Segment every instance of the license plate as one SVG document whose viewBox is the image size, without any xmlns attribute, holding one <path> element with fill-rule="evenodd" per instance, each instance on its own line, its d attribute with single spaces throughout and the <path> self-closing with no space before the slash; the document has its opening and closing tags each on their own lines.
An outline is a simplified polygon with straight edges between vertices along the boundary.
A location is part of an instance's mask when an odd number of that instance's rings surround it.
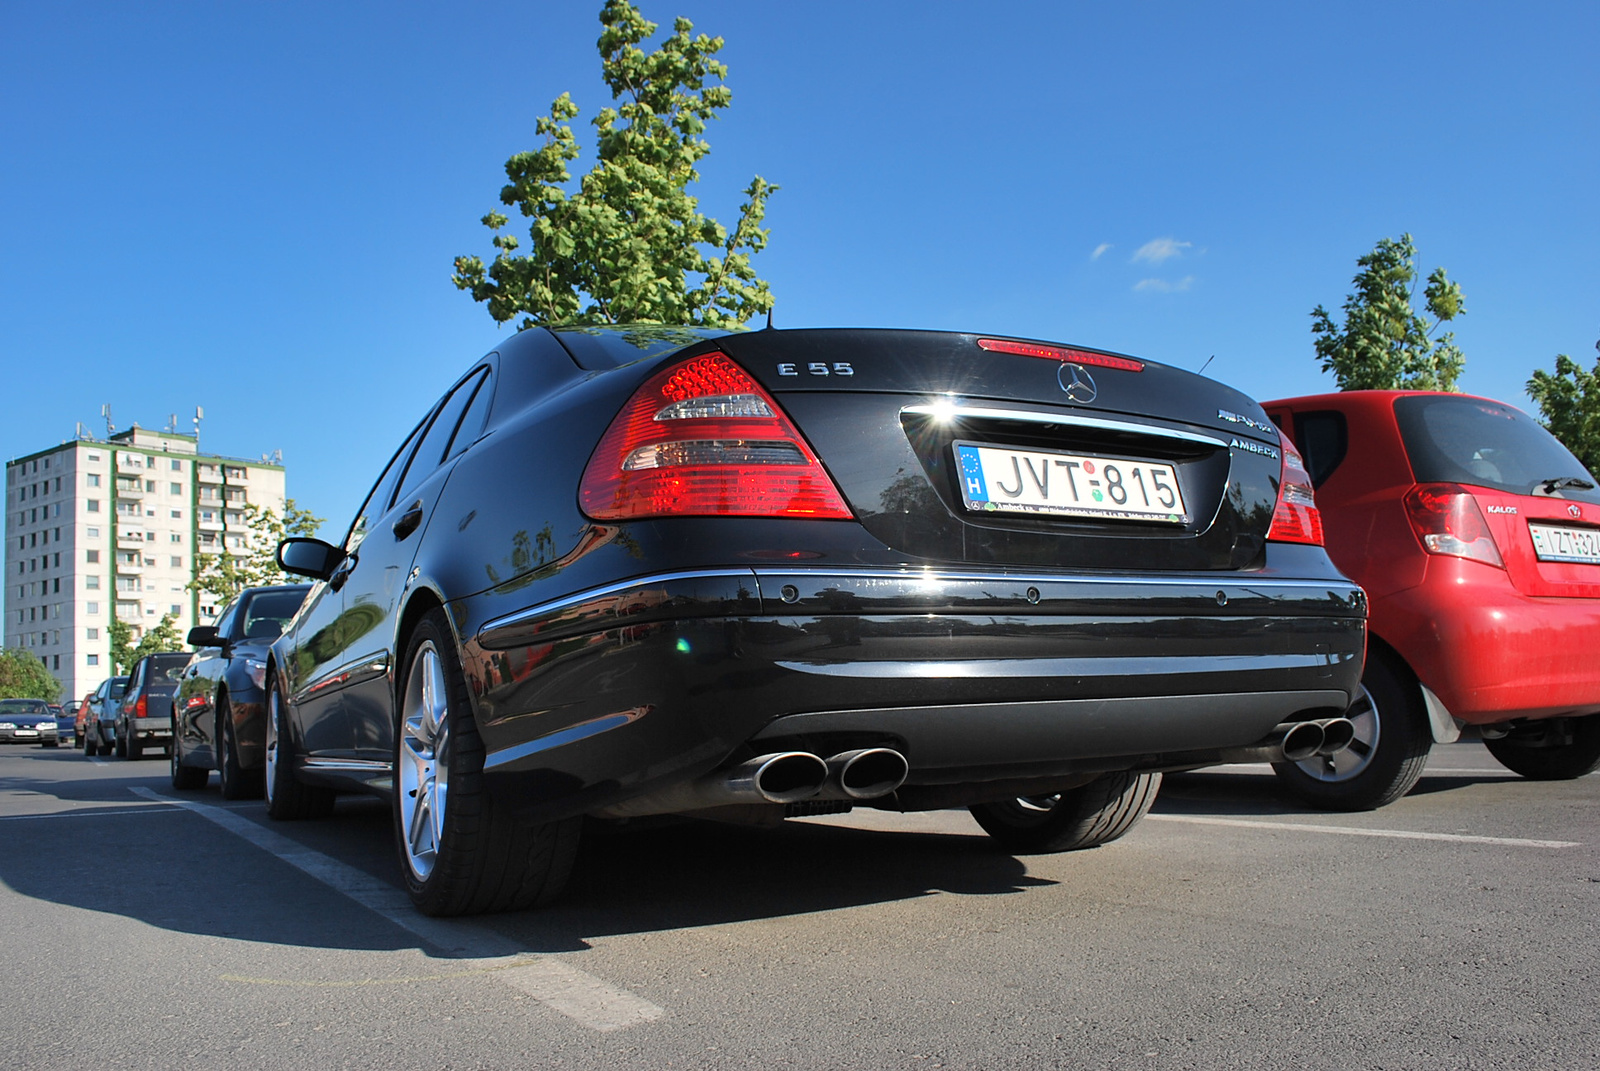
<svg viewBox="0 0 1600 1071">
<path fill-rule="evenodd" d="M 1572 528 L 1531 523 L 1528 526 L 1538 560 L 1544 561 L 1569 562 L 1600 564 L 1600 530 L 1583 528 Z"/>
<path fill-rule="evenodd" d="M 39 735 L 38 731 L 33 729 L 16 729 L 16 735 L 20 737 L 33 737 Z"/>
<path fill-rule="evenodd" d="M 1137 520 L 1184 524 L 1189 518 L 1175 471 L 1171 464 L 1147 459 L 1070 454 L 1064 452 L 1007 448 L 957 441 L 954 446 L 964 505 L 974 511 L 1043 514 Z"/>
</svg>

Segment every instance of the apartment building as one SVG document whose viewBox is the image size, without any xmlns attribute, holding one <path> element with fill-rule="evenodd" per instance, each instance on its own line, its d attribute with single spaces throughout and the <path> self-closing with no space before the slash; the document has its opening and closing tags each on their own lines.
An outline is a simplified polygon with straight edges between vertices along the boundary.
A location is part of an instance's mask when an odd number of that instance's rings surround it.
<svg viewBox="0 0 1600 1071">
<path fill-rule="evenodd" d="M 112 673 L 109 625 L 113 618 L 128 622 L 136 638 L 171 614 L 180 636 L 195 624 L 210 624 L 219 606 L 189 589 L 199 555 L 244 550 L 248 538 L 241 509 L 250 502 L 282 512 L 286 475 L 281 464 L 201 454 L 195 435 L 135 428 L 100 439 L 79 438 L 7 463 L 2 635 L 5 646 L 25 648 L 37 656 L 63 685 L 62 699 L 80 698 Z"/>
</svg>

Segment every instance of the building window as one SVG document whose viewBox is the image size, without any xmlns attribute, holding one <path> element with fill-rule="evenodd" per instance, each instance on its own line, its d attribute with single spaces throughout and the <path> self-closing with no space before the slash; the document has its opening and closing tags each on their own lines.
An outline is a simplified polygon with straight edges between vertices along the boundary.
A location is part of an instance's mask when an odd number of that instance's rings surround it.
<svg viewBox="0 0 1600 1071">
<path fill-rule="evenodd" d="M 170 566 L 176 568 L 181 568 L 183 564 L 183 557 L 175 555 L 170 557 Z"/>
<path fill-rule="evenodd" d="M 99 640 L 99 629 L 94 627 L 86 628 L 86 640 Z"/>
<path fill-rule="evenodd" d="M 86 613 L 90 615 L 97 615 L 99 612 L 99 603 L 91 601 L 91 602 L 86 603 Z"/>
<path fill-rule="evenodd" d="M 86 561 L 89 563 L 98 563 L 100 560 L 100 551 L 97 549 L 90 549 L 86 551 Z"/>
<path fill-rule="evenodd" d="M 60 655 L 53 655 L 53 670 L 60 671 Z"/>
<path fill-rule="evenodd" d="M 181 615 L 182 610 L 180 604 L 170 604 L 170 612 L 172 616 L 177 617 Z"/>
<path fill-rule="evenodd" d="M 86 590 L 97 590 L 100 586 L 100 575 L 86 575 L 84 578 Z"/>
<path fill-rule="evenodd" d="M 94 462 L 101 460 L 100 455 L 96 453 L 89 453 L 87 456 L 87 460 Z"/>
<path fill-rule="evenodd" d="M 86 508 L 87 512 L 99 512 L 100 508 L 100 504 L 99 500 L 93 499 L 86 499 Z"/>
<path fill-rule="evenodd" d="M 178 472 L 182 472 L 182 462 L 176 459 L 172 459 L 170 462 L 170 467 L 172 471 Z"/>
<path fill-rule="evenodd" d="M 171 518 L 181 520 L 183 515 L 181 510 L 175 510 L 177 509 L 171 511 Z"/>
<path fill-rule="evenodd" d="M 183 539 L 181 533 L 172 533 L 169 540 L 173 543 L 182 543 Z"/>
<path fill-rule="evenodd" d="M 182 484 L 175 482 L 169 483 L 169 490 L 172 495 L 177 495 L 182 493 Z"/>
<path fill-rule="evenodd" d="M 97 539 L 101 536 L 98 527 L 88 527 L 86 530 L 86 538 L 93 539 Z"/>
<path fill-rule="evenodd" d="M 87 654 L 87 665 L 92 667 L 99 666 L 99 658 L 98 654 Z"/>
</svg>

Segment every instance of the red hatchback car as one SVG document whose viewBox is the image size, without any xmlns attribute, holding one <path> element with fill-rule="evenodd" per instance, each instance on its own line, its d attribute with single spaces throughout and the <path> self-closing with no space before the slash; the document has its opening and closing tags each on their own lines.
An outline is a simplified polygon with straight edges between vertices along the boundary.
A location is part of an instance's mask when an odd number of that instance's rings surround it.
<svg viewBox="0 0 1600 1071">
<path fill-rule="evenodd" d="M 1453 742 L 1470 726 L 1500 763 L 1529 779 L 1567 779 L 1587 774 L 1600 764 L 1600 538 L 1600 492 L 1582 464 L 1535 420 L 1505 403 L 1458 394 L 1398 391 L 1357 391 L 1264 402 L 1263 408 L 1298 447 L 1313 480 L 1328 552 L 1339 569 L 1366 588 L 1370 605 L 1368 655 L 1363 680 L 1365 696 L 1350 713 L 1358 731 L 1352 747 L 1337 756 L 1276 764 L 1276 773 L 1303 799 L 1342 810 L 1376 808 L 1404 795 L 1419 777 L 1433 742 Z"/>
</svg>

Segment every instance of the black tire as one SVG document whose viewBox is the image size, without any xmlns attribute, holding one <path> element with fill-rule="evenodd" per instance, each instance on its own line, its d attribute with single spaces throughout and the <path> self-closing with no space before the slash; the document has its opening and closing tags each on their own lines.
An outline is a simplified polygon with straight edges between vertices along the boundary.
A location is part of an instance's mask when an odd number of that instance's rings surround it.
<svg viewBox="0 0 1600 1071">
<path fill-rule="evenodd" d="M 1600 767 L 1600 714 L 1572 719 L 1553 719 L 1520 726 L 1504 738 L 1484 740 L 1485 747 L 1495 759 L 1511 771 L 1531 780 L 1571 780 L 1588 774 Z"/>
<path fill-rule="evenodd" d="M 181 763 L 181 753 L 175 744 L 169 750 L 170 778 L 172 787 L 176 790 L 185 791 L 192 791 L 205 788 L 210 772 L 202 768 L 186 766 Z"/>
<path fill-rule="evenodd" d="M 220 697 L 216 705 L 216 731 L 219 753 L 217 766 L 219 778 L 219 789 L 224 799 L 233 800 L 256 799 L 264 795 L 265 781 L 263 770 L 244 770 L 240 764 L 231 713 L 226 697 Z"/>
<path fill-rule="evenodd" d="M 86 757 L 96 757 L 100 752 L 98 741 L 96 737 L 90 733 L 86 731 L 84 739 L 83 750 Z"/>
<path fill-rule="evenodd" d="M 126 759 L 129 757 L 128 752 L 128 746 L 127 733 L 120 731 L 116 731 L 115 739 L 110 748 L 118 758 Z"/>
<path fill-rule="evenodd" d="M 142 760 L 144 752 L 144 745 L 137 737 L 131 730 L 119 737 L 119 743 L 123 750 L 123 756 L 131 761 L 137 761 Z"/>
<path fill-rule="evenodd" d="M 1333 757 L 1317 756 L 1304 761 L 1273 763 L 1273 768 L 1282 783 L 1302 801 L 1322 809 L 1356 811 L 1376 809 L 1397 800 L 1411 790 L 1423 772 L 1433 741 L 1418 681 L 1398 659 L 1384 651 L 1370 649 L 1362 679 L 1363 691 L 1346 715 L 1356 726 L 1356 737 L 1348 749 Z"/>
<path fill-rule="evenodd" d="M 581 827 L 581 818 L 534 826 L 518 822 L 486 792 L 483 775 L 485 750 L 477 729 L 451 631 L 444 611 L 436 609 L 422 618 L 407 647 L 395 725 L 395 788 L 392 809 L 396 844 L 406 888 L 419 912 L 433 916 L 452 916 L 524 909 L 548 903 L 562 891 L 572 867 Z M 447 794 L 435 791 L 447 784 Z"/>
<path fill-rule="evenodd" d="M 980 826 L 1006 850 L 1019 853 L 1052 852 L 1089 848 L 1113 841 L 1127 833 L 1150 810 L 1159 790 L 1162 775 L 1119 772 L 1052 796 L 1016 798 L 997 802 L 972 805 L 969 810 Z"/>
<path fill-rule="evenodd" d="M 324 818 L 332 812 L 336 795 L 333 790 L 320 786 L 306 785 L 297 780 L 294 771 L 294 747 L 287 720 L 287 712 L 275 681 L 269 682 L 267 720 L 267 764 L 264 781 L 268 815 L 277 820 L 300 820 Z"/>
</svg>

